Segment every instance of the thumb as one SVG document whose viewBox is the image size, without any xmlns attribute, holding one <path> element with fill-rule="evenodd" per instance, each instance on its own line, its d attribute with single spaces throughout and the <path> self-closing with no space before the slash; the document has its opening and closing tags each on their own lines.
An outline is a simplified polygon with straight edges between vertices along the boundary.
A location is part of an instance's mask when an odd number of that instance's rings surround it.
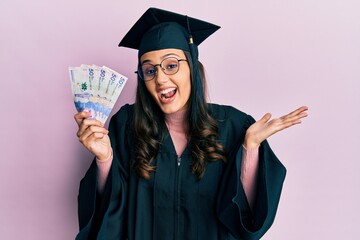
<svg viewBox="0 0 360 240">
<path fill-rule="evenodd" d="M 259 121 L 259 122 L 266 123 L 267 122 L 271 119 L 272 115 L 270 113 L 266 113 Z"/>
</svg>

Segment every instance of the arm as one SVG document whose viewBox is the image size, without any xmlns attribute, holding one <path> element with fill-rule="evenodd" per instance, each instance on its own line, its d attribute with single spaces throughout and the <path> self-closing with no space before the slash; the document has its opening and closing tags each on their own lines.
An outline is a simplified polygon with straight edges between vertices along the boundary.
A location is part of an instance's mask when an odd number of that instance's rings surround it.
<svg viewBox="0 0 360 240">
<path fill-rule="evenodd" d="M 243 147 L 243 155 L 241 169 L 241 181 L 248 201 L 251 209 L 253 209 L 256 196 L 257 181 L 258 171 L 258 148 L 261 143 L 266 139 L 275 133 L 297 124 L 301 123 L 300 119 L 307 116 L 306 110 L 308 110 L 308 108 L 304 106 L 288 114 L 277 119 L 274 119 L 270 121 L 271 115 L 270 113 L 265 114 L 260 120 L 250 126 L 246 133 L 245 139 Z"/>
<path fill-rule="evenodd" d="M 301 122 L 300 119 L 307 116 L 306 111 L 308 107 L 302 107 L 289 114 L 277 119 L 270 120 L 271 115 L 267 114 L 257 122 L 249 116 L 245 119 L 241 114 L 227 113 L 230 115 L 234 114 L 238 120 L 238 129 L 244 128 L 244 138 L 243 147 L 250 149 L 258 147 L 258 166 L 255 172 L 255 180 L 256 188 L 252 189 L 255 193 L 255 198 L 251 202 L 251 209 L 248 203 L 248 196 L 245 184 L 241 181 L 242 167 L 242 160 L 249 159 L 242 155 L 246 153 L 241 147 L 236 153 L 230 152 L 229 160 L 224 171 L 218 199 L 217 210 L 219 218 L 226 227 L 236 238 L 249 240 L 258 239 L 263 236 L 273 223 L 276 213 L 286 173 L 286 169 L 278 159 L 271 149 L 266 139 L 275 133 L 286 128 Z M 232 124 L 237 124 L 233 121 Z"/>
<path fill-rule="evenodd" d="M 98 168 L 97 186 L 97 190 L 100 195 L 103 193 L 106 183 L 109 173 L 113 159 L 113 157 L 111 154 L 110 158 L 103 160 L 96 159 L 97 168 Z"/>
<path fill-rule="evenodd" d="M 126 213 L 127 187 L 128 183 L 130 154 L 128 142 L 129 116 L 131 109 L 128 104 L 119 110 L 110 120 L 108 135 L 106 129 L 101 139 L 100 134 L 96 136 L 86 133 L 88 131 L 97 132 L 98 126 L 87 127 L 87 131 L 82 125 L 79 129 L 79 135 L 84 136 L 88 134 L 87 138 L 81 138 L 80 141 L 90 150 L 98 149 L 100 151 L 93 152 L 97 159 L 93 162 L 80 183 L 78 199 L 78 209 L 79 231 L 75 239 L 79 240 L 92 238 L 105 239 L 123 239 L 126 234 L 126 224 L 123 224 Z M 106 165 L 106 158 L 111 158 L 112 154 L 112 162 L 108 164 L 108 173 L 102 176 L 106 176 L 102 189 L 101 194 L 97 191 L 101 172 L 97 164 L 97 160 Z M 84 124 L 88 123 L 88 119 L 84 119 Z M 101 150 L 109 150 L 109 156 L 107 151 Z M 110 147 L 106 144 L 111 143 Z M 90 141 L 92 137 L 93 141 Z"/>
<path fill-rule="evenodd" d="M 243 155 L 242 153 L 241 170 L 240 179 L 243 186 L 244 191 L 250 207 L 253 211 L 254 208 L 258 178 L 259 158 L 259 151 L 258 147 L 249 149 L 246 149 L 243 145 L 242 149 Z"/>
</svg>

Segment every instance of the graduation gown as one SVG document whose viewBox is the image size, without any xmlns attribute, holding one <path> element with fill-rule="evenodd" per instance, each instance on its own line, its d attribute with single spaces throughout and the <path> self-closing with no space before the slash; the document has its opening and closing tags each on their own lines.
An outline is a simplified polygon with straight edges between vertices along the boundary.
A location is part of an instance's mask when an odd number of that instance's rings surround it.
<svg viewBox="0 0 360 240">
<path fill-rule="evenodd" d="M 240 170 L 242 155 L 242 146 L 246 130 L 255 120 L 250 116 L 232 107 L 209 104 L 211 115 L 218 121 L 220 141 L 227 151 L 227 164 L 220 160 L 208 163 L 203 177 L 200 181 L 191 171 L 191 156 L 189 147 L 186 148 L 181 156 L 177 156 L 170 134 L 167 132 L 160 146 L 158 154 L 152 164 L 158 168 L 151 175 L 150 181 L 139 178 L 131 166 L 133 139 L 131 120 L 133 105 L 125 105 L 114 115 L 110 122 L 109 129 L 113 152 L 113 160 L 104 192 L 100 197 L 97 193 L 97 168 L 95 160 L 91 165 L 85 176 L 81 181 L 78 199 L 78 214 L 80 231 L 75 239 L 140 240 L 215 240 L 260 239 L 273 223 L 279 200 L 286 170 L 274 154 L 265 140 L 259 148 L 259 175 L 256 201 L 252 212 L 250 209 L 240 179 Z"/>
</svg>

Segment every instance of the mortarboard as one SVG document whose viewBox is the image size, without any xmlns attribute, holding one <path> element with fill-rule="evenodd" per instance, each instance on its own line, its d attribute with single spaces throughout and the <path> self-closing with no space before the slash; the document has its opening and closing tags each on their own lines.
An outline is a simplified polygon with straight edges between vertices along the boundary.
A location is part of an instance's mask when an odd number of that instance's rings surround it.
<svg viewBox="0 0 360 240">
<path fill-rule="evenodd" d="M 139 50 L 139 57 L 144 53 L 149 51 L 170 48 L 175 48 L 190 51 L 189 46 L 189 41 L 192 41 L 197 46 L 213 33 L 220 28 L 219 26 L 197 19 L 176 13 L 156 8 L 149 8 L 138 20 L 124 37 L 118 45 Z"/>
</svg>

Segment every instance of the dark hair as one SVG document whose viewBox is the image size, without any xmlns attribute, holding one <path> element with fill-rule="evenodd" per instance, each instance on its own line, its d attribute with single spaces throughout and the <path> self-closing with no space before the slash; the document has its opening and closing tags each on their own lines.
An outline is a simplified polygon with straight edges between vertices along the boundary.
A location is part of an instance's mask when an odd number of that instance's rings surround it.
<svg viewBox="0 0 360 240">
<path fill-rule="evenodd" d="M 201 89 L 194 89 L 194 82 L 192 61 L 190 53 L 184 51 L 190 67 L 192 86 L 189 101 L 189 111 L 188 118 L 191 154 L 192 158 L 192 171 L 199 179 L 202 178 L 205 172 L 207 163 L 212 161 L 221 160 L 226 161 L 225 152 L 224 147 L 218 142 L 218 126 L 216 120 L 210 115 L 207 103 L 205 97 L 206 82 L 203 65 L 198 62 L 201 79 Z M 149 180 L 151 171 L 155 171 L 156 167 L 151 165 L 157 154 L 163 137 L 163 129 L 166 127 L 164 119 L 164 114 L 146 88 L 144 81 L 138 78 L 138 82 L 134 110 L 133 124 L 135 136 L 135 151 L 134 167 L 139 176 Z M 199 90 L 203 94 L 197 94 Z"/>
</svg>

